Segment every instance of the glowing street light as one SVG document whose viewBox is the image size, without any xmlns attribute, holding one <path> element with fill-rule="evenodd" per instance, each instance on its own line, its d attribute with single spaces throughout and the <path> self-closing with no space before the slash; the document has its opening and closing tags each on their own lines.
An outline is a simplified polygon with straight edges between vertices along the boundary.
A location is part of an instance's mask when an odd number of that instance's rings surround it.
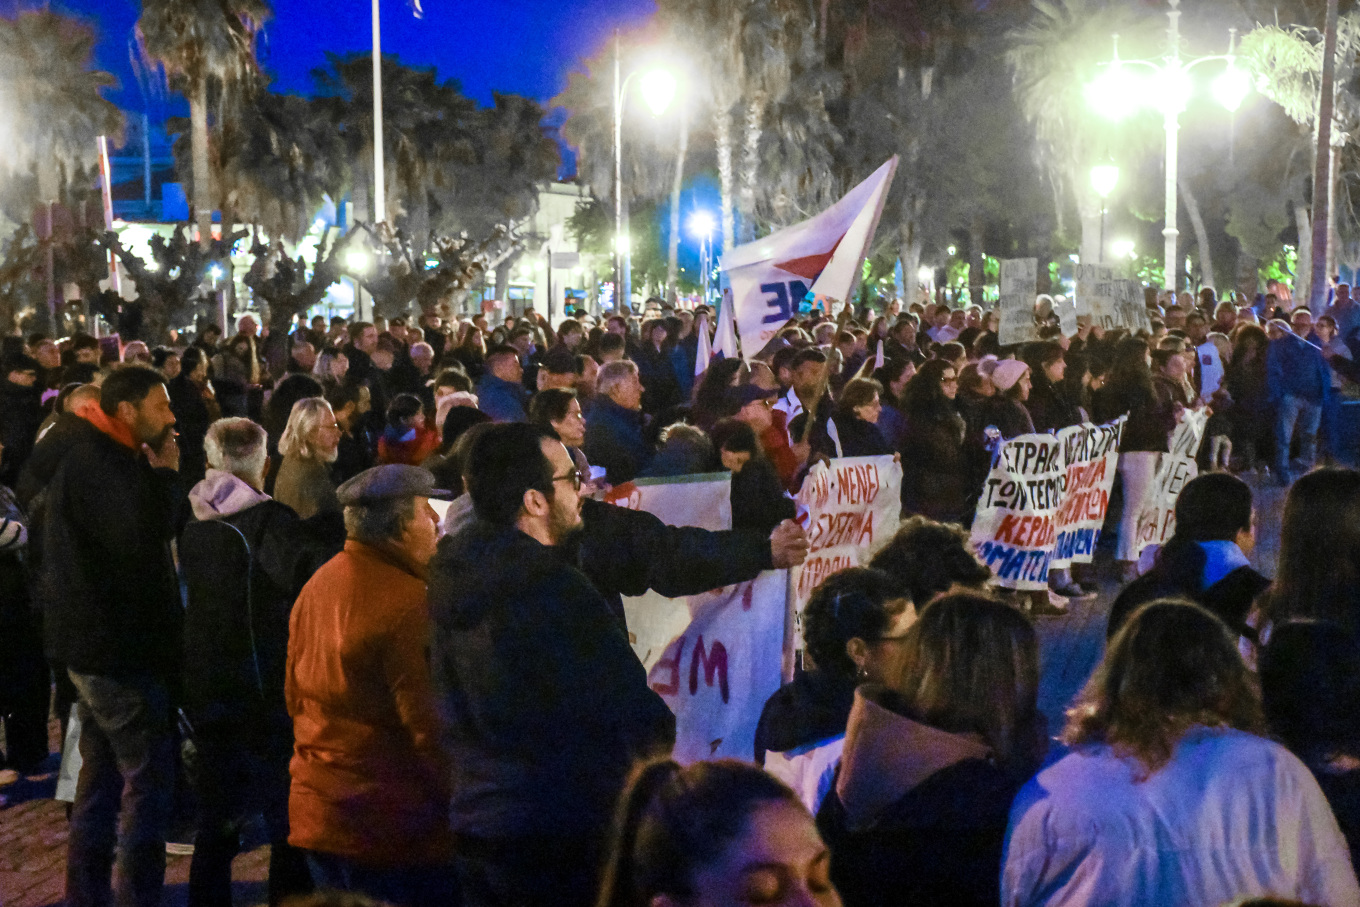
<svg viewBox="0 0 1360 907">
<path fill-rule="evenodd" d="M 1236 111 L 1250 90 L 1250 79 L 1236 66 L 1234 53 L 1236 29 L 1230 29 L 1228 54 L 1185 59 L 1180 55 L 1179 0 L 1168 0 L 1167 53 L 1161 61 L 1120 59 L 1118 52 L 1118 35 L 1114 36 L 1113 58 L 1086 88 L 1086 99 L 1099 114 L 1111 119 L 1119 119 L 1146 105 L 1163 112 L 1166 137 L 1164 201 L 1165 217 L 1163 233 L 1165 278 L 1168 286 L 1175 287 L 1177 254 L 1178 152 L 1179 115 L 1185 110 L 1193 90 L 1189 72 L 1195 66 L 1212 61 L 1226 61 L 1227 69 L 1215 80 L 1212 91 L 1215 99 L 1230 111 Z M 1139 77 L 1139 68 L 1148 78 Z"/>
<path fill-rule="evenodd" d="M 219 264 L 213 264 L 209 269 L 209 273 L 214 283 L 215 284 L 222 279 L 224 271 Z"/>
<path fill-rule="evenodd" d="M 349 270 L 361 273 L 367 271 L 371 263 L 371 259 L 369 255 L 366 251 L 355 249 L 346 253 L 346 264 Z"/>
<path fill-rule="evenodd" d="M 1126 258 L 1132 260 L 1136 258 L 1135 245 L 1134 241 L 1130 239 L 1115 240 L 1111 245 L 1111 251 L 1116 258 L 1122 259 Z"/>
<path fill-rule="evenodd" d="M 692 236 L 700 240 L 702 284 L 702 297 L 705 303 L 709 301 L 712 250 L 711 241 L 717 226 L 716 220 L 710 212 L 702 210 L 698 210 L 692 213 L 688 221 L 689 230 Z"/>
<path fill-rule="evenodd" d="M 623 237 L 625 233 L 622 191 L 622 121 L 629 83 L 636 76 L 641 76 L 643 100 L 655 116 L 660 116 L 671 103 L 678 91 L 678 81 L 674 74 L 660 67 L 651 67 L 644 71 L 634 70 L 624 79 L 621 68 L 621 39 L 617 29 L 615 35 L 614 84 L 614 191 L 616 236 Z M 615 270 L 615 287 L 619 289 L 615 303 L 616 309 L 620 301 L 626 306 L 631 304 L 631 260 L 627 247 L 619 248 L 616 243 Z"/>
</svg>

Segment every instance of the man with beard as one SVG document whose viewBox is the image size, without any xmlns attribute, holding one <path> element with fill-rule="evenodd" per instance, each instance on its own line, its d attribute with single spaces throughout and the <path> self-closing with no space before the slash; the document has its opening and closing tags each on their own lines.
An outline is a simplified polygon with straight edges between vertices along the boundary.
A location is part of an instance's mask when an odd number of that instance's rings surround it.
<svg viewBox="0 0 1360 907">
<path fill-rule="evenodd" d="M 42 529 L 43 557 L 36 590 L 44 609 L 44 634 L 48 658 L 66 666 L 78 695 L 83 763 L 70 822 L 65 901 L 73 907 L 101 907 L 115 901 L 122 907 L 158 907 L 165 871 L 165 833 L 172 806 L 174 771 L 171 694 L 180 674 L 183 609 L 170 545 L 183 496 L 177 477 L 179 458 L 169 397 L 162 376 L 150 367 L 131 365 L 115 370 L 103 383 L 99 404 L 80 411 L 96 430 L 77 438 L 66 453 L 49 486 Z M 118 890 L 112 893 L 116 842 Z"/>
<path fill-rule="evenodd" d="M 454 537 L 443 541 L 430 569 L 433 678 L 444 715 L 446 749 L 454 766 L 450 812 L 464 905 L 590 905 L 599 886 L 598 870 L 613 807 L 634 759 L 670 752 L 676 721 L 660 697 L 649 688 L 644 668 L 631 649 L 626 632 L 590 580 L 558 553 L 582 527 L 581 477 L 564 445 L 533 425 L 507 424 L 492 426 L 472 444 L 466 476 L 477 521 Z"/>
</svg>

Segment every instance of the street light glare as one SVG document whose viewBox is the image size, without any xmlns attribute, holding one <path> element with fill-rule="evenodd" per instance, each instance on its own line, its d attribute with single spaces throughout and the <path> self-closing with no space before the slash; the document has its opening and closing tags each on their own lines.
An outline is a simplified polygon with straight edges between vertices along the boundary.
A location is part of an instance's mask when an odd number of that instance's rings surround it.
<svg viewBox="0 0 1360 907">
<path fill-rule="evenodd" d="M 1091 184 L 1098 195 L 1103 199 L 1108 198 L 1116 186 L 1119 178 L 1119 168 L 1113 164 L 1102 164 L 1091 168 Z"/>
<path fill-rule="evenodd" d="M 1213 82 L 1212 91 L 1215 98 L 1222 106 L 1231 112 L 1235 112 L 1240 107 L 1251 87 L 1250 77 L 1245 71 L 1230 63 L 1224 72 Z"/>
<path fill-rule="evenodd" d="M 1184 112 L 1188 105 L 1193 89 L 1189 74 L 1184 67 L 1167 65 L 1157 75 L 1155 89 L 1159 102 L 1158 106 L 1164 112 Z"/>
<path fill-rule="evenodd" d="M 621 234 L 616 237 L 616 249 L 620 255 L 625 255 L 629 254 L 631 248 L 631 244 L 629 236 L 625 234 Z"/>
<path fill-rule="evenodd" d="M 676 95 L 678 87 L 674 74 L 662 68 L 656 68 L 643 73 L 641 77 L 640 88 L 643 99 L 654 115 L 659 116 L 664 113 Z"/>
<path fill-rule="evenodd" d="M 1144 86 L 1134 69 L 1116 60 L 1104 68 L 1101 72 L 1089 85 L 1086 92 L 1087 101 L 1098 114 L 1112 121 L 1122 120 L 1133 113 L 1141 106 Z"/>
<path fill-rule="evenodd" d="M 210 274 L 213 280 L 216 281 L 221 279 L 223 275 L 223 270 L 219 265 L 213 264 L 210 268 Z"/>
<path fill-rule="evenodd" d="M 367 252 L 360 250 L 350 250 L 346 256 L 346 264 L 350 270 L 359 272 L 366 271 L 369 265 L 370 259 Z"/>
<path fill-rule="evenodd" d="M 1136 258 L 1134 241 L 1126 239 L 1113 242 L 1111 246 L 1111 251 L 1116 258 L 1127 258 L 1131 260 Z"/>
<path fill-rule="evenodd" d="M 716 228 L 716 221 L 712 214 L 706 211 L 696 211 L 690 217 L 688 223 L 689 231 L 694 238 L 701 239 L 711 237 Z"/>
</svg>

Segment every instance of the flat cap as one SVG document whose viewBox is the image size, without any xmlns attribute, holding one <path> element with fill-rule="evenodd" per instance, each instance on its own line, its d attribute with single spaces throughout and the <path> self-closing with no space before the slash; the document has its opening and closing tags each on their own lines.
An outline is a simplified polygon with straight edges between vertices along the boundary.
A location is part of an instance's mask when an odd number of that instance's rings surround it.
<svg viewBox="0 0 1360 907">
<path fill-rule="evenodd" d="M 418 467 L 400 464 L 389 464 L 371 468 L 360 473 L 338 487 L 337 496 L 343 506 L 367 505 L 386 500 L 419 497 L 447 497 L 449 493 L 434 487 L 435 478 L 428 470 Z"/>
</svg>

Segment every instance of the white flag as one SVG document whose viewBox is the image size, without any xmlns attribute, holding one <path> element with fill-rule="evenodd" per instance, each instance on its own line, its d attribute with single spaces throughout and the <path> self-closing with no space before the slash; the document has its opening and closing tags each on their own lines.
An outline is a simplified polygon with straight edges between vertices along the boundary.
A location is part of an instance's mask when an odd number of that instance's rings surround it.
<svg viewBox="0 0 1360 907">
<path fill-rule="evenodd" d="M 898 161 L 896 155 L 840 200 L 817 216 L 725 253 L 720 266 L 731 286 L 736 331 L 747 359 L 755 358 L 807 299 L 822 306 L 832 318 L 848 300 L 877 226 Z"/>
<path fill-rule="evenodd" d="M 697 332 L 698 341 L 694 374 L 696 378 L 703 375 L 709 366 L 711 355 L 711 345 L 708 327 L 707 316 L 701 316 L 695 323 L 694 327 Z"/>
<path fill-rule="evenodd" d="M 875 371 L 884 367 L 885 361 L 885 343 L 883 339 L 878 339 L 874 365 Z"/>
<path fill-rule="evenodd" d="M 730 289 L 725 288 L 718 319 L 716 333 L 713 349 L 713 354 L 720 354 L 727 358 L 735 358 L 739 355 L 733 320 L 733 307 L 732 294 Z"/>
</svg>

